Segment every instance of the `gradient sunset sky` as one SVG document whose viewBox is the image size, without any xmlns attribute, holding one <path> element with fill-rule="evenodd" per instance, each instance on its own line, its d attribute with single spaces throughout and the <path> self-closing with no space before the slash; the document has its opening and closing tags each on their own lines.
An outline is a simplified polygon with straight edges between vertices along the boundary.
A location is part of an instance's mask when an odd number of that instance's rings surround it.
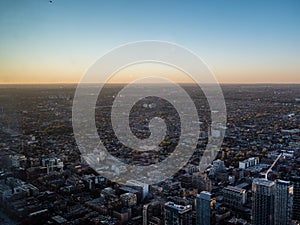
<svg viewBox="0 0 300 225">
<path fill-rule="evenodd" d="M 177 43 L 190 49 L 202 58 L 209 66 L 220 83 L 300 83 L 300 1 L 255 0 L 249 1 L 227 0 L 197 1 L 125 1 L 53 0 L 51 4 L 48 0 L 0 0 L 0 83 L 77 83 L 91 64 L 108 51 L 117 46 L 130 42 L 144 40 L 162 40 Z M 123 76 L 119 81 L 127 81 Z"/>
</svg>

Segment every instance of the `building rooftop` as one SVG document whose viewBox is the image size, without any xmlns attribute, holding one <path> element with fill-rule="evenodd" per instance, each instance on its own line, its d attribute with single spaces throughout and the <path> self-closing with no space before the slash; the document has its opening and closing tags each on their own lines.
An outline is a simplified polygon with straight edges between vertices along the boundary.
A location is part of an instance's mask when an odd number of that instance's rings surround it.
<svg viewBox="0 0 300 225">
<path fill-rule="evenodd" d="M 172 202 L 168 202 L 164 204 L 166 205 L 164 206 L 167 206 L 176 210 L 180 213 L 184 213 L 190 210 L 191 208 L 192 210 L 192 206 L 190 205 L 185 205 L 187 206 L 182 205 L 178 205 Z"/>
<path fill-rule="evenodd" d="M 206 191 L 202 191 L 201 193 L 197 195 L 197 199 L 198 198 L 204 199 L 210 201 L 212 196 L 212 194 L 210 192 Z"/>
<path fill-rule="evenodd" d="M 224 188 L 224 189 L 239 193 L 245 193 L 246 190 L 241 188 L 237 186 L 228 186 Z"/>
<path fill-rule="evenodd" d="M 264 178 L 255 178 L 253 181 L 253 183 L 257 185 L 261 185 L 270 187 L 275 184 L 274 183 L 273 181 L 270 181 Z"/>
<path fill-rule="evenodd" d="M 284 184 L 288 184 L 289 186 L 290 182 L 291 181 L 287 181 L 278 179 L 277 181 L 276 179 L 276 183 Z"/>
</svg>

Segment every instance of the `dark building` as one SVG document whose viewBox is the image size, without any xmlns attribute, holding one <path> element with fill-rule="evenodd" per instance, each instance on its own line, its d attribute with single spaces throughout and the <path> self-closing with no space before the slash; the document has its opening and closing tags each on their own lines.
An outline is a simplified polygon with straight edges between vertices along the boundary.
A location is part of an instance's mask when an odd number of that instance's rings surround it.
<svg viewBox="0 0 300 225">
<path fill-rule="evenodd" d="M 291 178 L 291 179 L 293 186 L 293 190 L 294 194 L 293 195 L 293 199 L 292 216 L 293 220 L 297 220 L 300 221 L 300 176 L 295 176 Z"/>
<path fill-rule="evenodd" d="M 252 225 L 273 225 L 274 223 L 274 201 L 275 187 L 275 183 L 272 181 L 268 181 L 267 179 L 261 178 L 257 178 L 253 180 L 252 187 Z"/>
<path fill-rule="evenodd" d="M 275 197 L 274 208 L 275 206 L 274 223 L 276 225 L 288 225 L 291 223 L 292 207 L 293 188 L 289 181 L 280 180 L 276 180 L 275 183 L 276 188 L 275 193 Z"/>
<path fill-rule="evenodd" d="M 238 208 L 240 209 L 246 203 L 247 197 L 247 193 L 245 189 L 239 187 L 233 186 L 228 186 L 223 189 L 223 204 L 230 207 L 231 208 L 235 209 Z"/>
<path fill-rule="evenodd" d="M 192 206 L 190 205 L 185 206 L 181 205 L 177 205 L 172 202 L 167 202 L 165 205 L 165 225 L 191 225 L 192 223 Z"/>
<path fill-rule="evenodd" d="M 211 225 L 215 223 L 215 209 L 216 201 L 212 194 L 211 193 L 206 191 L 202 191 L 198 196 L 197 194 L 196 203 L 196 224 L 199 225 Z"/>
</svg>

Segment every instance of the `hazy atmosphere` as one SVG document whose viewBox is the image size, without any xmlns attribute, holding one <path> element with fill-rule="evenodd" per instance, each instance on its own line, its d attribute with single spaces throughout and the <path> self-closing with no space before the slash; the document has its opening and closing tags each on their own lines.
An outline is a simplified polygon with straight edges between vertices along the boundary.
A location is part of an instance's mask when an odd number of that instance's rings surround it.
<svg viewBox="0 0 300 225">
<path fill-rule="evenodd" d="M 42 0 L 18 1 L 0 1 L 0 83 L 6 84 L 15 83 L 77 83 L 92 63 L 111 49 L 129 42 L 144 40 L 161 40 L 179 44 L 193 51 L 205 61 L 214 73 L 220 83 L 300 83 L 300 42 L 300 1 L 213 1 L 193 2 L 153 1 L 104 1 Z M 126 82 L 126 74 L 118 80 L 114 82 Z M 183 83 L 188 80 L 178 79 Z"/>
</svg>

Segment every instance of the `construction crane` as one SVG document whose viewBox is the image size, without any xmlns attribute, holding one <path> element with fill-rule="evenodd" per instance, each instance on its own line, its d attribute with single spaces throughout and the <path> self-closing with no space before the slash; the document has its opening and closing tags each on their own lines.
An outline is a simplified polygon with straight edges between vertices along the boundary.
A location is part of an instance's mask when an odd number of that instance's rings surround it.
<svg viewBox="0 0 300 225">
<path fill-rule="evenodd" d="M 280 153 L 279 155 L 270 167 L 265 174 L 265 179 L 268 179 L 268 174 L 272 169 L 283 154 L 284 153 Z"/>
</svg>

